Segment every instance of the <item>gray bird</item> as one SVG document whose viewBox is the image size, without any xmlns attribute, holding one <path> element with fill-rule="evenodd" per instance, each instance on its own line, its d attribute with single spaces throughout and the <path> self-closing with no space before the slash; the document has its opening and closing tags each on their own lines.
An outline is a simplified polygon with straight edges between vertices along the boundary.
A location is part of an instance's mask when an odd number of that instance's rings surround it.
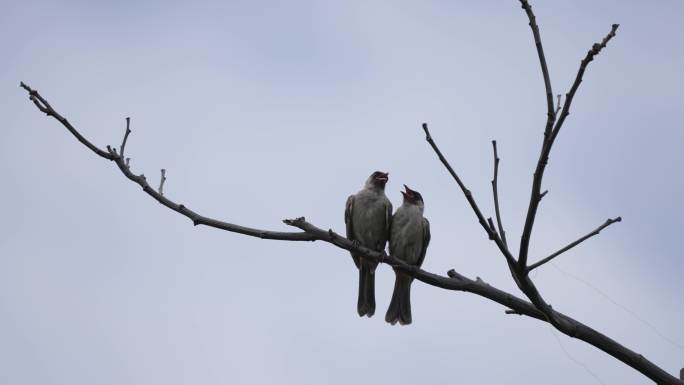
<svg viewBox="0 0 684 385">
<path fill-rule="evenodd" d="M 389 247 L 390 255 L 412 265 L 420 267 L 423 263 L 430 240 L 430 228 L 429 221 L 423 217 L 424 205 L 423 199 L 420 193 L 411 189 L 404 185 L 406 192 L 402 191 L 403 203 L 396 211 L 392 218 L 390 232 Z M 402 325 L 407 325 L 412 323 L 410 296 L 410 290 L 413 278 L 395 269 L 396 279 L 392 298 L 385 317 L 385 321 L 393 325 L 398 322 Z"/>
<path fill-rule="evenodd" d="M 376 171 L 367 179 L 363 188 L 355 194 L 348 197 L 345 210 L 346 235 L 349 240 L 376 251 L 384 251 L 389 235 L 389 231 L 392 212 L 392 204 L 385 194 L 384 189 L 388 179 L 388 173 Z M 359 316 L 366 316 L 371 317 L 375 311 L 374 273 L 378 263 L 373 261 L 367 260 L 351 253 L 355 264 L 359 270 L 359 285 L 357 309 Z"/>
</svg>

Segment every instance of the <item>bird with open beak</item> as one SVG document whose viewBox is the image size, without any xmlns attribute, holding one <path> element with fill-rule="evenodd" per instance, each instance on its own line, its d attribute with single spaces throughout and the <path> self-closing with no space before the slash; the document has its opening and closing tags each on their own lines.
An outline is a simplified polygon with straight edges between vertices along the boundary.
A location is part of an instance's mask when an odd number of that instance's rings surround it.
<svg viewBox="0 0 684 385">
<path fill-rule="evenodd" d="M 348 197 L 345 210 L 346 235 L 349 240 L 376 251 L 383 252 L 388 239 L 392 212 L 392 204 L 383 191 L 388 180 L 388 173 L 377 171 L 371 174 L 366 181 L 364 187 L 357 193 Z M 357 307 L 358 315 L 371 317 L 375 311 L 375 270 L 378 263 L 351 253 L 353 259 L 359 271 L 359 286 Z"/>
<path fill-rule="evenodd" d="M 402 193 L 403 197 L 403 205 L 397 209 L 392 218 L 390 232 L 389 247 L 390 255 L 407 263 L 419 267 L 423 264 L 430 238 L 430 228 L 429 221 L 423 217 L 424 203 L 421 194 L 404 185 L 405 189 Z M 410 295 L 410 290 L 413 278 L 395 269 L 395 284 L 392 298 L 385 317 L 385 321 L 393 325 L 398 322 L 402 325 L 409 325 L 412 321 Z"/>
</svg>

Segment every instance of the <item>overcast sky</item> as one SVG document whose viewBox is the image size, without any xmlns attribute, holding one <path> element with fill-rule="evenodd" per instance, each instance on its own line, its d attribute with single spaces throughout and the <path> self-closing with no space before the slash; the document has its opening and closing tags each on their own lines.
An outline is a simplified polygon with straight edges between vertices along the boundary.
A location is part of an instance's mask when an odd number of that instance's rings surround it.
<svg viewBox="0 0 684 385">
<path fill-rule="evenodd" d="M 243 1 L 207 2 L 4 2 L 0 16 L 0 112 L 3 122 L 0 156 L 3 214 L 0 220 L 0 383 L 9 384 L 532 384 L 649 384 L 638 372 L 590 346 L 566 337 L 536 320 L 504 314 L 504 307 L 472 294 L 449 292 L 417 283 L 412 287 L 413 325 L 393 328 L 382 320 L 393 288 L 393 272 L 384 265 L 377 270 L 377 315 L 370 319 L 356 316 L 357 271 L 347 253 L 327 244 L 265 241 L 198 226 L 153 201 L 114 167 L 82 146 L 57 122 L 38 112 L 18 85 L 21 80 L 36 88 L 96 146 L 119 145 L 129 115 L 133 129 L 127 147 L 133 170 L 157 185 L 160 168 L 167 168 L 166 196 L 206 216 L 265 229 L 289 230 L 280 220 L 303 215 L 317 226 L 343 231 L 343 204 L 374 169 L 390 171 L 387 194 L 397 207 L 403 182 L 422 193 L 433 235 L 423 268 L 443 275 L 451 268 L 519 295 L 502 258 L 483 232 L 459 190 L 425 142 L 419 125 L 425 120 L 442 149 L 474 194 L 486 216 L 494 215 L 490 189 L 492 169 L 491 139 L 499 141 L 501 206 L 509 242 L 518 245 L 545 119 L 544 89 L 528 21 L 517 1 Z M 684 6 L 683 1 L 582 1 L 534 1 L 555 93 L 566 93 L 585 52 L 619 22 L 618 35 L 590 66 L 551 157 L 543 188 L 550 191 L 542 203 L 532 240 L 531 260 L 542 258 L 618 214 L 625 220 L 532 274 L 548 303 L 639 352 L 672 374 L 684 366 L 684 259 L 681 246 L 684 184 L 681 178 Z"/>
</svg>

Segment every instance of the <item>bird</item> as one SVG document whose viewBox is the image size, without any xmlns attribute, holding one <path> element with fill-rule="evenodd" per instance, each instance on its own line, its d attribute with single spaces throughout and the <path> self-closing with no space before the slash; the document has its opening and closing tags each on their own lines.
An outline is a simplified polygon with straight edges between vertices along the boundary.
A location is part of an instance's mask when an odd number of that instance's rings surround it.
<svg viewBox="0 0 684 385">
<path fill-rule="evenodd" d="M 392 204 L 385 194 L 385 186 L 388 181 L 389 172 L 374 171 L 367 179 L 362 189 L 355 194 L 348 197 L 345 207 L 346 236 L 350 241 L 376 251 L 383 252 L 388 241 L 390 225 L 392 214 Z M 363 258 L 350 252 L 354 262 L 359 271 L 359 283 L 357 309 L 359 316 L 371 317 L 375 312 L 375 270 L 378 264 L 377 262 Z"/>
<path fill-rule="evenodd" d="M 389 251 L 391 256 L 413 266 L 420 267 L 424 260 L 431 237 L 429 221 L 423 216 L 424 208 L 424 200 L 418 191 L 411 190 L 408 186 L 404 185 L 405 191 L 401 192 L 403 196 L 403 203 L 396 211 L 392 217 L 389 242 Z M 413 278 L 395 268 L 395 285 L 390 304 L 386 313 L 385 321 L 393 325 L 398 322 L 402 325 L 407 325 L 412 323 L 410 296 L 410 291 Z"/>
</svg>

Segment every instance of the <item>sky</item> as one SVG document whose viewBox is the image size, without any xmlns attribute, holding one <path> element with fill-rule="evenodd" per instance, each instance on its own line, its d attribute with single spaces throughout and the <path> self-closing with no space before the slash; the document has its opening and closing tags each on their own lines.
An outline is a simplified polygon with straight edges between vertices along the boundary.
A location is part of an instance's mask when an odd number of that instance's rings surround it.
<svg viewBox="0 0 684 385">
<path fill-rule="evenodd" d="M 377 314 L 369 319 L 356 315 L 357 272 L 347 252 L 327 244 L 266 241 L 198 226 L 155 202 L 109 163 L 89 151 L 54 120 L 38 112 L 18 84 L 21 80 L 38 90 L 94 144 L 119 146 L 129 116 L 132 132 L 126 148 L 133 170 L 157 185 L 161 168 L 167 169 L 166 196 L 206 216 L 254 227 L 288 232 L 281 219 L 304 216 L 317 226 L 343 232 L 344 202 L 374 170 L 390 171 L 387 195 L 397 208 L 403 183 L 422 193 L 433 236 L 423 268 L 444 275 L 449 268 L 520 296 L 495 245 L 487 239 L 464 198 L 425 141 L 419 124 L 428 121 L 434 138 L 472 192 L 486 216 L 493 216 L 491 139 L 497 139 L 501 159 L 499 185 L 503 221 L 510 244 L 518 245 L 546 116 L 544 87 L 528 21 L 517 1 L 272 1 L 162 2 L 8 1 L 0 15 L 0 114 L 4 121 L 0 144 L 1 200 L 4 206 L 0 226 L 0 384 L 440 384 L 444 383 L 513 384 L 644 384 L 649 379 L 593 347 L 567 337 L 536 320 L 504 313 L 505 307 L 472 294 L 446 291 L 415 282 L 412 289 L 413 325 L 400 327 L 383 322 L 394 279 L 391 269 L 381 265 L 376 274 Z M 684 184 L 681 178 L 682 115 L 684 2 L 674 1 L 533 1 L 555 93 L 566 93 L 587 50 L 619 22 L 618 34 L 590 66 L 552 153 L 542 188 L 550 190 L 541 205 L 531 242 L 530 259 L 535 262 L 619 214 L 624 220 L 533 273 L 533 280 L 552 307 L 599 330 L 674 374 L 684 366 L 682 222 Z"/>
</svg>

